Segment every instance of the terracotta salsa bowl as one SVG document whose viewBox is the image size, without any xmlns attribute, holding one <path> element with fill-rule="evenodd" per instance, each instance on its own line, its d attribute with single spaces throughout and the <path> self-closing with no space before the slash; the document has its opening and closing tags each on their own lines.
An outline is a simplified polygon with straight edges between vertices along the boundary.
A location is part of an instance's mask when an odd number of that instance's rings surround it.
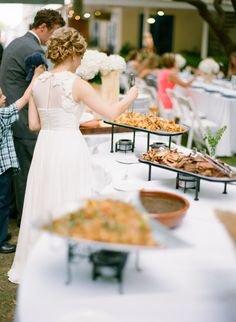
<svg viewBox="0 0 236 322">
<path fill-rule="evenodd" d="M 166 226 L 170 228 L 174 228 L 180 224 L 187 211 L 189 207 L 189 203 L 188 200 L 181 196 L 176 194 L 162 191 L 140 190 L 140 199 L 142 204 L 148 213 L 154 218 Z"/>
</svg>

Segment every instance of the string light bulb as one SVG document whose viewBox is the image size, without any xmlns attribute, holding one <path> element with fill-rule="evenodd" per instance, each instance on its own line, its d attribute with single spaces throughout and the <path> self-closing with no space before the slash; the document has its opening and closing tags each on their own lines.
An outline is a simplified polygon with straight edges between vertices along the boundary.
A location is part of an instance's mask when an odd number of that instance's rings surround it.
<svg viewBox="0 0 236 322">
<path fill-rule="evenodd" d="M 160 11 L 157 12 L 157 15 L 162 16 L 164 16 L 164 12 L 160 10 Z"/>
<path fill-rule="evenodd" d="M 90 13 L 86 12 L 85 14 L 84 12 L 84 18 L 90 18 L 91 14 L 90 16 Z"/>
<path fill-rule="evenodd" d="M 101 14 L 102 13 L 98 10 L 96 11 L 95 11 L 94 15 L 96 16 L 100 16 Z"/>
<path fill-rule="evenodd" d="M 81 17 L 78 15 L 76 15 L 75 18 L 75 20 L 78 20 L 76 21 L 80 20 Z"/>
<path fill-rule="evenodd" d="M 155 22 L 155 19 L 151 17 L 147 19 L 147 23 L 152 24 L 156 23 Z"/>
</svg>

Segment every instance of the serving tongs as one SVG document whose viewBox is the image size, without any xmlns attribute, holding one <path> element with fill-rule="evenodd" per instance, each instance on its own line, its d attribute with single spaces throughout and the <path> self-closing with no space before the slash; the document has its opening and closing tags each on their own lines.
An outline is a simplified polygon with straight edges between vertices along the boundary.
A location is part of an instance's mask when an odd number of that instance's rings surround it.
<svg viewBox="0 0 236 322">
<path fill-rule="evenodd" d="M 233 173 L 232 169 L 228 166 L 223 164 L 219 161 L 214 158 L 211 157 L 205 153 L 202 153 L 198 152 L 196 153 L 202 157 L 202 158 L 210 163 L 217 169 L 221 172 L 222 172 L 228 177 L 232 177 Z"/>
<path fill-rule="evenodd" d="M 129 75 L 128 82 L 129 88 L 133 87 L 135 84 L 135 74 L 131 73 Z M 134 105 L 134 103 L 132 102 L 128 110 L 129 110 L 129 112 L 133 113 Z"/>
</svg>

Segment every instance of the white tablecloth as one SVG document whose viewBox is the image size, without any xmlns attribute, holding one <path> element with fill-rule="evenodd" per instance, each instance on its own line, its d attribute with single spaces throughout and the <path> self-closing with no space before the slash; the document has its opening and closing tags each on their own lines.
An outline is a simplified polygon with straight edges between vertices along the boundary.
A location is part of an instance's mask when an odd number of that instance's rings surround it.
<svg viewBox="0 0 236 322">
<path fill-rule="evenodd" d="M 208 120 L 215 122 L 219 128 L 225 125 L 228 126 L 217 148 L 216 154 L 219 156 L 230 156 L 236 153 L 236 98 L 228 98 L 221 95 L 217 93 L 208 92 L 202 89 L 193 88 L 188 90 L 196 106 L 202 114 L 204 114 Z"/>
<path fill-rule="evenodd" d="M 175 229 L 173 233 L 190 243 L 193 247 L 182 249 L 153 251 L 141 253 L 141 262 L 142 272 L 137 272 L 134 268 L 134 257 L 130 256 L 125 274 L 124 295 L 118 295 L 117 284 L 100 280 L 95 282 L 91 281 L 91 267 L 86 260 L 73 265 L 73 275 L 71 284 L 65 285 L 66 252 L 65 243 L 60 239 L 43 234 L 36 246 L 29 259 L 18 295 L 18 302 L 17 321 L 22 322 L 96 322 L 157 322 L 232 322 L 236 320 L 236 256 L 235 249 L 223 227 L 216 219 L 214 215 L 214 208 L 235 209 L 236 201 L 236 186 L 230 185 L 228 195 L 222 195 L 223 185 L 218 183 L 214 184 L 205 181 L 201 183 L 200 201 L 193 201 L 193 191 L 189 191 L 185 196 L 190 202 L 190 208 L 181 226 Z M 148 169 L 145 165 L 139 164 L 126 165 L 116 162 L 118 154 L 109 154 L 109 141 L 99 145 L 94 158 L 111 173 L 113 182 L 104 192 L 113 191 L 112 187 L 123 175 L 128 167 L 128 179 L 141 182 L 144 187 L 152 187 L 168 191 L 175 191 L 175 174 L 161 169 L 153 169 L 153 181 L 147 182 Z M 145 149 L 145 139 L 138 134 L 136 153 Z M 119 192 L 125 197 L 129 192 Z M 121 136 L 116 133 L 115 139 Z M 183 191 L 177 192 L 183 195 Z M 124 136 L 129 137 L 130 133 Z"/>
</svg>

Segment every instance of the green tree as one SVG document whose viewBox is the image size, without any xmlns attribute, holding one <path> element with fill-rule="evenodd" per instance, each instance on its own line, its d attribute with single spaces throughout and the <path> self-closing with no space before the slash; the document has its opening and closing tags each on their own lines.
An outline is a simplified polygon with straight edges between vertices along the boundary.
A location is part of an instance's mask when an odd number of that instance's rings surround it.
<svg viewBox="0 0 236 322">
<path fill-rule="evenodd" d="M 208 23 L 210 27 L 218 38 L 224 49 L 226 54 L 229 56 L 232 52 L 236 50 L 236 44 L 224 28 L 225 19 L 226 17 L 225 11 L 223 8 L 223 4 L 227 1 L 221 0 L 212 0 L 212 3 L 214 10 L 210 10 L 209 4 L 202 0 L 172 0 L 178 2 L 184 2 L 189 4 L 193 6 L 197 9 L 200 16 Z M 230 0 L 235 13 L 235 19 L 236 17 L 236 0 Z"/>
<path fill-rule="evenodd" d="M 81 15 L 82 17 L 83 9 L 83 0 L 73 0 L 73 10 L 75 11 L 75 15 Z"/>
</svg>

